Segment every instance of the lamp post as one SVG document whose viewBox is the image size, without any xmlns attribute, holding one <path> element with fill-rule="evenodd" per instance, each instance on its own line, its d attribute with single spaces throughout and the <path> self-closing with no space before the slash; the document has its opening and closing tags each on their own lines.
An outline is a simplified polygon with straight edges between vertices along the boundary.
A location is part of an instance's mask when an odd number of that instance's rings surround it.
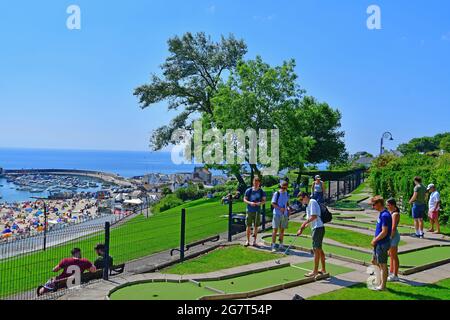
<svg viewBox="0 0 450 320">
<path fill-rule="evenodd" d="M 42 201 L 44 209 L 44 233 L 43 248 L 44 252 L 46 250 L 47 236 L 47 229 L 48 221 L 47 208 L 45 200 L 48 200 L 48 198 L 33 197 L 31 198 L 35 199 L 39 201 Z"/>
<path fill-rule="evenodd" d="M 385 140 L 389 139 L 387 140 L 392 141 L 394 140 L 392 134 L 390 132 L 386 132 L 384 133 L 383 134 L 381 139 L 380 150 L 380 157 L 384 152 L 384 140 L 387 139 Z"/>
</svg>

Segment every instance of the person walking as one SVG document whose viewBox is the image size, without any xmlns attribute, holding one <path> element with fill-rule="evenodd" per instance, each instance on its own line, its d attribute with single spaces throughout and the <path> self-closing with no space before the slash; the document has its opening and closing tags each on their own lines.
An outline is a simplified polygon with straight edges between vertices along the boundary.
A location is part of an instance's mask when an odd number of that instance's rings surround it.
<svg viewBox="0 0 450 320">
<path fill-rule="evenodd" d="M 388 267 L 387 269 L 388 253 L 390 247 L 392 228 L 392 218 L 390 212 L 385 208 L 385 204 L 384 199 L 380 196 L 376 196 L 371 199 L 370 203 L 374 209 L 380 213 L 376 225 L 375 236 L 372 241 L 371 244 L 374 249 L 372 264 L 378 266 L 381 271 L 381 282 L 380 286 L 374 288 L 373 290 L 378 291 L 383 291 L 386 289 L 386 285 L 388 276 Z"/>
<path fill-rule="evenodd" d="M 392 225 L 391 240 L 389 252 L 390 260 L 390 274 L 388 277 L 388 281 L 392 282 L 400 280 L 398 277 L 399 265 L 398 248 L 400 240 L 400 234 L 398 230 L 398 226 L 400 222 L 400 211 L 398 207 L 395 199 L 391 198 L 391 199 L 387 200 L 387 208 L 391 214 L 392 220 Z"/>
<path fill-rule="evenodd" d="M 428 193 L 430 194 L 429 199 L 428 207 L 429 209 L 429 213 L 428 213 L 430 220 L 431 228 L 427 231 L 432 232 L 433 232 L 437 234 L 440 234 L 439 213 L 441 202 L 440 194 L 437 190 L 436 186 L 434 184 L 430 184 L 427 189 Z M 436 224 L 436 232 L 434 228 L 434 227 Z"/>
<path fill-rule="evenodd" d="M 288 228 L 289 215 L 290 211 L 289 206 L 288 181 L 284 181 L 280 183 L 280 190 L 274 193 L 272 199 L 273 214 L 272 227 L 272 242 L 271 249 L 273 253 L 277 251 L 276 240 L 279 230 L 279 245 L 278 249 L 283 250 L 284 248 L 283 243 L 285 230 Z"/>
<path fill-rule="evenodd" d="M 249 246 L 250 244 L 251 230 L 253 226 L 254 229 L 254 237 L 253 246 L 256 247 L 258 246 L 257 241 L 258 228 L 260 224 L 260 219 L 261 207 L 266 201 L 266 193 L 262 190 L 261 185 L 261 181 L 259 177 L 255 177 L 253 180 L 253 186 L 245 191 L 244 201 L 247 205 L 246 212 L 246 230 L 247 240 L 245 246 Z"/>
<path fill-rule="evenodd" d="M 309 193 L 303 192 L 299 195 L 299 199 L 302 203 L 302 204 L 307 206 L 306 211 L 307 215 L 307 219 L 302 225 L 300 229 L 298 230 L 297 235 L 300 236 L 303 232 L 306 227 L 311 224 L 312 234 L 312 243 L 314 255 L 314 270 L 311 272 L 304 275 L 307 277 L 315 277 L 320 274 L 326 274 L 325 254 L 322 248 L 323 239 L 325 234 L 325 229 L 324 224 L 321 218 L 321 209 L 319 204 L 316 200 L 311 198 Z M 321 263 L 322 267 L 321 271 L 319 271 L 319 263 Z"/>
<path fill-rule="evenodd" d="M 426 189 L 422 182 L 422 178 L 417 175 L 414 179 L 415 188 L 414 186 L 414 193 L 412 197 L 409 202 L 412 206 L 412 216 L 414 220 L 415 232 L 415 236 L 420 238 L 424 238 L 424 234 L 423 230 L 424 228 L 424 224 L 423 220 L 424 218 L 426 206 Z"/>
<path fill-rule="evenodd" d="M 325 183 L 322 181 L 320 176 L 316 174 L 315 179 L 315 180 L 312 185 L 312 198 L 314 199 L 320 204 L 324 203 Z"/>
</svg>

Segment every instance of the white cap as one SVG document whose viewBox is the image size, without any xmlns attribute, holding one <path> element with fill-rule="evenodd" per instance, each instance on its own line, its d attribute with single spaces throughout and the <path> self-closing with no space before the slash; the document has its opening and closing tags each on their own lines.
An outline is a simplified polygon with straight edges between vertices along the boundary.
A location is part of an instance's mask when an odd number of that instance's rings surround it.
<svg viewBox="0 0 450 320">
<path fill-rule="evenodd" d="M 427 190 L 429 190 L 436 187 L 435 186 L 434 184 L 429 184 L 427 188 Z"/>
<path fill-rule="evenodd" d="M 317 179 L 321 179 L 320 175 L 316 175 L 315 177 L 316 181 Z"/>
</svg>

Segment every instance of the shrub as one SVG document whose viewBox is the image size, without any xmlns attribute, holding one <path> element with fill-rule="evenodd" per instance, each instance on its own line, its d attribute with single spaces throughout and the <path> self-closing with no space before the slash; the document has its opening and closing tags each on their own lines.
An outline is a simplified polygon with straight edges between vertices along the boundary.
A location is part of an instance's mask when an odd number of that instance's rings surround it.
<svg viewBox="0 0 450 320">
<path fill-rule="evenodd" d="M 183 200 L 179 199 L 175 194 L 169 194 L 163 198 L 156 204 L 152 207 L 152 212 L 155 213 L 160 213 L 168 210 L 175 207 L 179 206 L 183 204 Z"/>
<path fill-rule="evenodd" d="M 444 210 L 444 214 L 441 217 L 442 222 L 446 222 L 450 214 L 450 182 L 449 178 L 450 166 L 450 154 L 445 154 L 437 158 L 418 154 L 412 154 L 401 157 L 397 157 L 390 155 L 385 155 L 376 160 L 371 167 L 369 181 L 375 193 L 381 195 L 386 198 L 393 197 L 397 199 L 403 198 L 403 207 L 405 211 L 411 212 L 411 207 L 408 202 L 413 192 L 414 185 L 413 180 L 415 176 L 421 176 L 425 185 L 431 183 L 435 183 L 441 195 L 442 206 Z"/>
</svg>

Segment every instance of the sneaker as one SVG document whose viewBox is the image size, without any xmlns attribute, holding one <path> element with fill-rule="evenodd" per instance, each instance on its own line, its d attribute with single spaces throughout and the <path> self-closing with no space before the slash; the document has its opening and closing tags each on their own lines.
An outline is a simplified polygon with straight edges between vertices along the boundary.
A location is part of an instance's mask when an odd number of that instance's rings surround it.
<svg viewBox="0 0 450 320">
<path fill-rule="evenodd" d="M 376 286 L 378 287 L 374 287 L 370 288 L 371 290 L 376 291 L 384 291 L 381 286 Z"/>
<path fill-rule="evenodd" d="M 249 241 L 246 241 L 245 246 L 246 247 L 250 246 L 250 245 Z"/>
<path fill-rule="evenodd" d="M 421 239 L 424 239 L 424 234 L 422 234 L 418 237 Z"/>
<path fill-rule="evenodd" d="M 273 244 L 271 246 L 271 252 L 273 253 L 277 252 L 276 246 L 277 245 Z"/>
<path fill-rule="evenodd" d="M 388 275 L 390 276 L 386 279 L 390 282 L 398 282 L 399 280 L 398 276 L 392 275 Z"/>
<path fill-rule="evenodd" d="M 282 251 L 286 249 L 285 248 L 283 244 L 280 244 L 278 248 L 281 252 Z"/>
</svg>

